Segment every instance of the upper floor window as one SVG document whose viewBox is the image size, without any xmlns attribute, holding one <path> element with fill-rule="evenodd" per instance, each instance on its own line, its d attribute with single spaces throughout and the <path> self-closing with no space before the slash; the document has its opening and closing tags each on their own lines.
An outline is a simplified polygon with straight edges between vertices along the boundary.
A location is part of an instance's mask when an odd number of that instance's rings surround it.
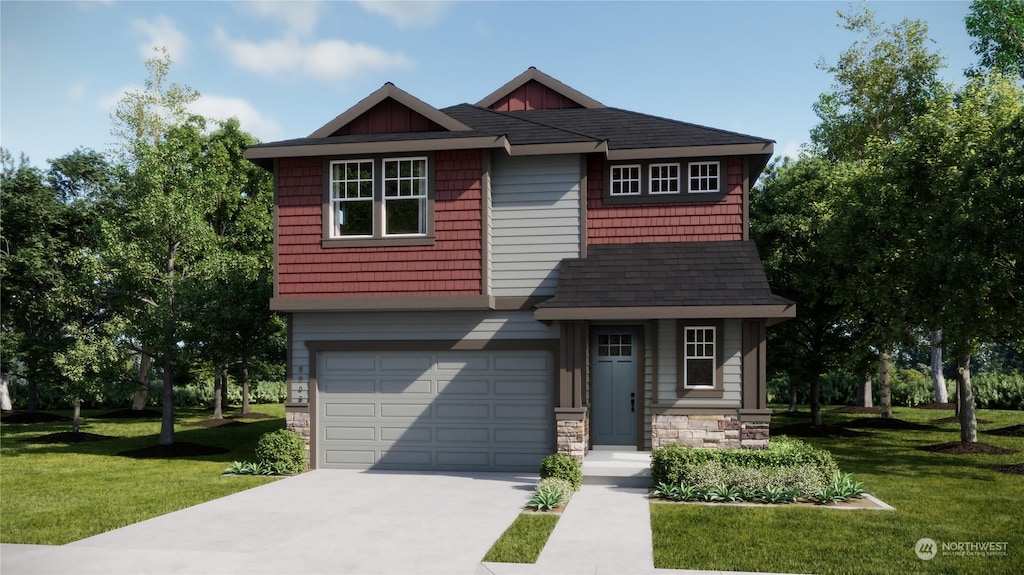
<svg viewBox="0 0 1024 575">
<path fill-rule="evenodd" d="M 716 161 L 689 162 L 689 184 L 688 188 L 690 193 L 711 193 L 720 191 L 720 163 Z"/>
<path fill-rule="evenodd" d="M 611 167 L 610 187 L 611 185 L 610 193 L 614 196 L 629 196 L 640 195 L 641 191 L 640 169 L 640 165 L 623 165 Z"/>
<path fill-rule="evenodd" d="M 722 172 L 723 161 L 717 159 L 698 158 L 691 161 L 669 161 L 663 160 L 641 161 L 629 164 L 610 164 L 607 173 L 607 186 L 604 194 L 605 200 L 611 203 L 661 203 L 702 201 L 718 201 L 727 192 Z"/>
<path fill-rule="evenodd" d="M 365 245 L 379 245 L 390 242 L 396 245 L 415 243 L 432 242 L 433 228 L 431 182 L 428 157 L 400 157 L 394 158 L 346 159 L 329 161 L 324 237 L 325 245 L 359 245 L 360 241 L 371 242 Z"/>
</svg>

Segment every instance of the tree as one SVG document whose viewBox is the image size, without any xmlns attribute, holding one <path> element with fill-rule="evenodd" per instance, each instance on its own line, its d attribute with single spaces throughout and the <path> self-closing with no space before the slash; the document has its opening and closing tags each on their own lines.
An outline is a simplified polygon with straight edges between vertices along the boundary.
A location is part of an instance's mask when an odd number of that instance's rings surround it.
<svg viewBox="0 0 1024 575">
<path fill-rule="evenodd" d="M 1024 3 L 1019 0 L 975 0 L 971 3 L 969 15 L 964 19 L 968 34 L 974 38 L 971 47 L 980 58 L 979 65 L 968 70 L 967 74 L 976 75 L 994 71 L 1024 79 Z"/>
<path fill-rule="evenodd" d="M 828 271 L 836 266 L 828 237 L 834 220 L 829 199 L 835 195 L 835 163 L 825 159 L 804 155 L 794 160 L 788 158 L 771 164 L 752 193 L 750 202 L 751 236 L 759 248 L 769 282 L 778 295 L 800 302 L 796 318 L 773 328 L 769 334 L 769 365 L 787 374 L 793 387 L 797 382 L 806 382 L 810 388 L 810 405 L 813 425 L 821 425 L 820 387 L 822 375 L 848 362 L 855 347 L 841 314 L 841 308 L 833 302 L 836 278 Z"/>
<path fill-rule="evenodd" d="M 215 235 L 206 218 L 212 203 L 208 189 L 215 186 L 218 175 L 203 158 L 204 119 L 189 113 L 187 106 L 199 96 L 193 91 L 175 84 L 165 85 L 171 61 L 165 49 L 146 63 L 149 74 L 144 90 L 127 93 L 114 113 L 114 133 L 122 138 L 123 183 L 109 204 L 112 208 L 103 224 L 104 256 L 111 274 L 111 293 L 116 294 L 128 337 L 138 352 L 148 355 L 160 365 L 163 381 L 161 397 L 162 417 L 159 444 L 168 445 L 174 442 L 174 403 L 173 390 L 175 369 L 181 355 L 187 318 L 179 297 L 182 285 L 200 272 L 200 262 L 215 243 Z"/>
<path fill-rule="evenodd" d="M 98 308 L 93 274 L 96 250 L 96 221 L 93 197 L 108 186 L 111 168 L 99 154 L 88 150 L 77 151 L 52 161 L 48 175 L 29 165 L 24 157 L 16 166 L 7 152 L 0 152 L 4 168 L 0 180 L 3 202 L 2 218 L 0 222 L 0 281 L 0 313 L 5 374 L 12 369 L 28 381 L 27 411 L 38 409 L 37 386 L 41 383 L 60 385 L 65 381 L 54 361 L 55 355 L 64 351 L 74 342 L 71 325 L 89 325 L 96 320 Z"/>
</svg>

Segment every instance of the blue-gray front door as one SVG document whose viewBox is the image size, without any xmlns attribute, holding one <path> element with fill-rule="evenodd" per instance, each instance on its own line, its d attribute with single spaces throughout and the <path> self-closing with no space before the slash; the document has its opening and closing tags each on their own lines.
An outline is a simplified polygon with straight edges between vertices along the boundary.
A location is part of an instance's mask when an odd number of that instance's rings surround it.
<svg viewBox="0 0 1024 575">
<path fill-rule="evenodd" d="M 591 356 L 593 360 L 592 381 L 592 440 L 594 445 L 636 445 L 637 414 L 637 403 L 640 399 L 636 396 L 638 357 L 639 347 L 635 330 L 602 328 L 593 332 Z"/>
</svg>

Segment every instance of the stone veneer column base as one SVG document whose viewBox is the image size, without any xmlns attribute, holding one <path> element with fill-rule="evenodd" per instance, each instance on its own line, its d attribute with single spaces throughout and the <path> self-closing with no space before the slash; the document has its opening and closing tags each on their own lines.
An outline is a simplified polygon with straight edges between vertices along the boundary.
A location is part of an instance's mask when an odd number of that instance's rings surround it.
<svg viewBox="0 0 1024 575">
<path fill-rule="evenodd" d="M 310 414 L 306 405 L 300 405 L 290 406 L 286 405 L 285 411 L 286 419 L 286 429 L 299 435 L 306 441 L 306 453 L 307 465 L 310 460 L 309 446 L 311 429 L 310 428 Z"/>
<path fill-rule="evenodd" d="M 769 445 L 769 423 L 761 422 L 743 422 L 740 431 L 741 437 L 740 441 L 743 448 L 758 449 L 767 449 Z"/>
<path fill-rule="evenodd" d="M 589 442 L 589 419 L 587 410 L 561 411 L 556 409 L 556 451 L 574 457 L 582 462 L 588 450 Z"/>
</svg>

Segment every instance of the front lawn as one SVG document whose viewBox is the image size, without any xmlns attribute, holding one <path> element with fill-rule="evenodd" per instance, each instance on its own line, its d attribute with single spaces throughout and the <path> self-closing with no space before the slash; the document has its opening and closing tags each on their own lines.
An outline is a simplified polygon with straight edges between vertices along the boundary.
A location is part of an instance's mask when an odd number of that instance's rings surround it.
<svg viewBox="0 0 1024 575">
<path fill-rule="evenodd" d="M 23 424 L 9 423 L 7 413 L 0 420 L 0 539 L 3 543 L 64 544 L 273 481 L 271 477 L 221 476 L 224 469 L 234 460 L 253 459 L 253 449 L 261 434 L 284 427 L 283 404 L 253 405 L 252 411 L 273 417 L 262 419 L 240 419 L 227 425 L 208 428 L 190 425 L 208 418 L 208 412 L 184 408 L 177 410 L 175 443 L 220 448 L 221 454 L 142 458 L 117 454 L 157 445 L 160 419 L 100 419 L 92 417 L 112 410 L 89 410 L 83 413 L 82 432 L 111 438 L 77 443 L 33 443 L 26 441 L 46 435 L 71 431 L 71 421 Z"/>
<path fill-rule="evenodd" d="M 905 408 L 895 408 L 896 419 L 934 428 L 907 430 L 870 425 L 877 415 L 841 414 L 826 410 L 826 424 L 852 423 L 861 436 L 835 429 L 834 437 L 802 437 L 805 441 L 833 452 L 840 468 L 864 483 L 867 491 L 896 508 L 896 512 L 786 507 L 757 508 L 651 503 L 651 520 L 656 568 L 817 573 L 1015 573 L 1024 573 L 1024 476 L 993 471 L 992 466 L 1024 463 L 1024 437 L 999 435 L 989 431 L 1024 424 L 1024 411 L 978 410 L 977 418 L 990 423 L 979 424 L 979 442 L 1020 451 L 1009 455 L 947 455 L 918 448 L 959 440 L 958 424 L 936 422 L 953 415 L 952 411 Z M 938 555 L 927 561 L 917 558 L 914 544 L 926 537 L 936 541 Z M 987 556 L 984 551 L 967 556 L 974 543 L 1005 542 L 1005 555 Z M 772 430 L 796 423 L 795 433 L 808 418 L 775 416 Z M 943 550 L 942 544 L 960 544 L 962 557 Z"/>
</svg>

